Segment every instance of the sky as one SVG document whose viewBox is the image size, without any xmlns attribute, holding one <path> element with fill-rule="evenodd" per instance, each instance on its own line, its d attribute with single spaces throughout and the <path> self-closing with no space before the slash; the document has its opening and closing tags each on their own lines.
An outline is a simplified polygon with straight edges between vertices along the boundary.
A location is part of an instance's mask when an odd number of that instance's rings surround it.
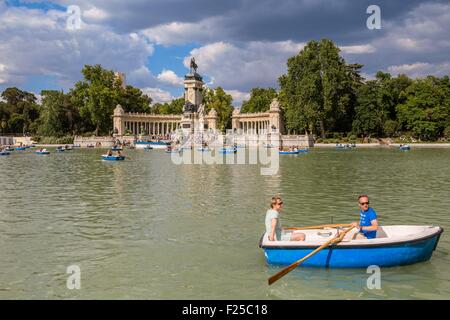
<svg viewBox="0 0 450 320">
<path fill-rule="evenodd" d="M 430 75 L 442 76 L 450 74 L 450 1 L 350 0 L 123 0 L 56 0 L 52 1 L 16 0 L 0 0 L 0 90 L 13 86 L 38 94 L 45 89 L 69 90 L 82 77 L 80 72 L 84 65 L 100 64 L 106 68 L 125 73 L 127 83 L 141 89 L 156 102 L 166 102 L 183 95 L 183 77 L 189 70 L 189 61 L 192 56 L 196 58 L 198 69 L 208 87 L 214 88 L 220 86 L 233 96 L 233 104 L 238 108 L 248 96 L 253 87 L 278 87 L 278 78 L 287 71 L 286 60 L 300 51 L 309 40 L 332 39 L 341 48 L 341 53 L 348 63 L 363 63 L 362 75 L 369 80 L 380 70 L 396 75 L 402 73 L 415 77 Z M 374 12 L 367 12 L 367 8 L 374 4 L 380 8 L 381 29 L 369 29 L 366 22 Z M 80 20 L 75 20 L 75 12 L 79 12 Z"/>
</svg>

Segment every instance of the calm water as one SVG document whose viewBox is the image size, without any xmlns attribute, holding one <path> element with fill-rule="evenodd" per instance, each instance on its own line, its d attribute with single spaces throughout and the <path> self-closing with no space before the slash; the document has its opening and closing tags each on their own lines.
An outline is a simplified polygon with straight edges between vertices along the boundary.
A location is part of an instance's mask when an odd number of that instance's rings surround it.
<svg viewBox="0 0 450 320">
<path fill-rule="evenodd" d="M 68 153 L 39 156 L 26 152 L 0 158 L 0 298 L 53 299 L 67 298 L 100 299 L 404 299 L 450 299 L 450 278 L 449 267 L 450 149 L 426 149 L 407 152 L 383 149 L 336 150 L 316 149 L 306 155 L 282 157 L 278 176 L 261 176 L 258 165 L 174 165 L 163 151 L 126 150 L 129 159 L 124 162 L 112 163 L 98 160 L 103 150 L 78 150 Z M 263 253 L 257 245 L 263 231 L 265 213 L 270 197 L 277 193 L 282 194 L 285 205 L 281 220 L 284 226 L 296 226 L 334 222 L 349 222 L 359 219 L 355 197 L 362 192 L 368 194 L 382 224 L 438 224 L 446 229 L 430 261 L 410 266 L 382 269 L 381 291 L 366 289 L 367 270 L 296 269 L 270 287 L 266 284 L 267 278 L 281 269 L 266 265 Z M 81 290 L 68 290 L 66 268 L 73 264 L 81 266 Z"/>
</svg>

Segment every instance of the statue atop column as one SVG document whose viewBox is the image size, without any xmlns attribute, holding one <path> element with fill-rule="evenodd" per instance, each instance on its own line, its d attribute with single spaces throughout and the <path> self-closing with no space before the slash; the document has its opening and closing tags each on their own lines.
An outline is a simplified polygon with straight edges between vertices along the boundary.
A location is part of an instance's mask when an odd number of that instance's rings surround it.
<svg viewBox="0 0 450 320">
<path fill-rule="evenodd" d="M 195 58 L 193 57 L 191 58 L 190 67 L 190 73 L 192 74 L 196 74 L 197 72 L 198 66 L 195 61 Z"/>
</svg>

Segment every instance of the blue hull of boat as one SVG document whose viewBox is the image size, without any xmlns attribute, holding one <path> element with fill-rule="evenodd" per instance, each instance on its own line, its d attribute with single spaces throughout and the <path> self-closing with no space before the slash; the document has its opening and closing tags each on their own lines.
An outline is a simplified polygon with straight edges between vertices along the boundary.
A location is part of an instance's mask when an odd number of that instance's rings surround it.
<svg viewBox="0 0 450 320">
<path fill-rule="evenodd" d="M 27 149 L 25 148 L 17 148 L 14 150 L 19 151 L 24 151 Z"/>
<path fill-rule="evenodd" d="M 372 265 L 376 265 L 380 267 L 389 267 L 407 265 L 429 260 L 439 241 L 440 233 L 428 238 L 411 242 L 385 245 L 365 246 L 341 246 L 324 249 L 306 260 L 302 264 L 303 267 L 340 268 L 366 268 Z M 267 263 L 279 265 L 288 265 L 302 258 L 314 250 L 316 248 L 301 248 L 263 247 Z"/>
<path fill-rule="evenodd" d="M 295 155 L 301 153 L 301 151 L 299 150 L 297 151 L 280 151 L 279 154 L 282 155 Z"/>
<path fill-rule="evenodd" d="M 232 154 L 237 153 L 237 150 L 235 149 L 220 149 L 219 152 L 221 154 Z"/>
<path fill-rule="evenodd" d="M 7 156 L 11 154 L 8 152 L 0 152 L 0 156 Z"/>
<path fill-rule="evenodd" d="M 119 157 L 111 156 L 102 156 L 102 160 L 109 161 L 121 161 L 125 160 L 125 157 L 123 156 Z"/>
</svg>

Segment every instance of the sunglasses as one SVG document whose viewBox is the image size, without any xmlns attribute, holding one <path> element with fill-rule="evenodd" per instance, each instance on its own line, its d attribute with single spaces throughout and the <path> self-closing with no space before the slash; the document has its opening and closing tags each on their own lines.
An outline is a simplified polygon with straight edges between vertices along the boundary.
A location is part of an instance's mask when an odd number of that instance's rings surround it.
<svg viewBox="0 0 450 320">
<path fill-rule="evenodd" d="M 369 205 L 369 202 L 364 202 L 362 203 L 358 203 L 361 205 Z"/>
</svg>

